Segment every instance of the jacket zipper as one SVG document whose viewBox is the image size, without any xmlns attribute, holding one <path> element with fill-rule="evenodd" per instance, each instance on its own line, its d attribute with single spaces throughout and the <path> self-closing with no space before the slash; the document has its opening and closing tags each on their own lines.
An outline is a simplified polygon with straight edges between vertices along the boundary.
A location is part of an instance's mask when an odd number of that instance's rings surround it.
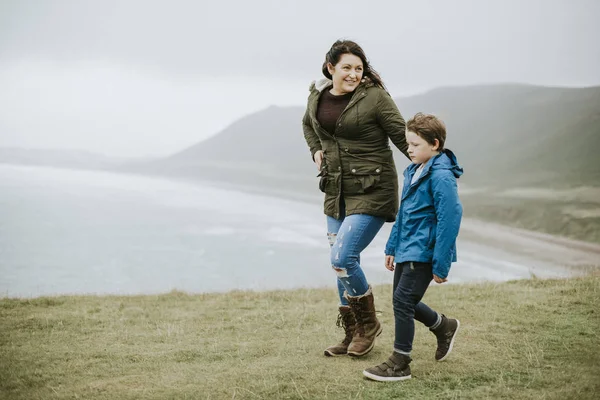
<svg viewBox="0 0 600 400">
<path fill-rule="evenodd" d="M 333 135 L 335 138 L 337 129 L 340 125 L 340 121 L 342 117 L 345 113 L 362 99 L 366 96 L 366 92 L 363 90 L 361 94 L 358 94 L 358 98 L 354 99 L 351 99 L 347 106 L 345 108 L 340 115 L 336 121 L 336 123 Z"/>
</svg>

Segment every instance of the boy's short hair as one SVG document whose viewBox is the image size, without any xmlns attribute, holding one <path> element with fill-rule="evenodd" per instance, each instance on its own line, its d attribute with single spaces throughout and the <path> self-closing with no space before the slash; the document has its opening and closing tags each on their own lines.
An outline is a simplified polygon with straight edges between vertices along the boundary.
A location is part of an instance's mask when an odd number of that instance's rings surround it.
<svg viewBox="0 0 600 400">
<path fill-rule="evenodd" d="M 439 151 L 443 150 L 446 138 L 446 128 L 444 122 L 435 116 L 430 114 L 425 114 L 420 112 L 408 121 L 406 129 L 413 132 L 422 138 L 431 145 L 435 145 L 435 139 L 437 139 L 439 143 Z"/>
</svg>

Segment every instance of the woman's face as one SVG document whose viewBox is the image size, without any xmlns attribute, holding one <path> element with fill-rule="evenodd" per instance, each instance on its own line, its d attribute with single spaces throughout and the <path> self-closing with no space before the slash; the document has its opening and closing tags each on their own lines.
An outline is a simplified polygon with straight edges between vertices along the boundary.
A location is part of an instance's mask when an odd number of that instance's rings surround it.
<svg viewBox="0 0 600 400">
<path fill-rule="evenodd" d="M 359 84 L 363 76 L 364 68 L 362 61 L 359 57 L 348 53 L 341 56 L 339 61 L 334 67 L 330 62 L 327 66 L 328 70 L 332 76 L 333 86 L 331 93 L 335 95 L 343 95 L 354 91 Z"/>
</svg>

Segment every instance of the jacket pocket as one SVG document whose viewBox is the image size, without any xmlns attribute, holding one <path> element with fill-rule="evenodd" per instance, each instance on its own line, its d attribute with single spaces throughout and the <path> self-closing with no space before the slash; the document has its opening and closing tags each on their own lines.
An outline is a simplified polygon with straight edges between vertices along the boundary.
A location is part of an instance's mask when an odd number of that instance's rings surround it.
<svg viewBox="0 0 600 400">
<path fill-rule="evenodd" d="M 429 230 L 428 248 L 432 250 L 435 246 L 436 240 L 436 233 L 437 231 L 436 226 L 433 220 L 432 219 L 429 223 L 430 227 L 429 228 Z"/>
<path fill-rule="evenodd" d="M 321 170 L 317 177 L 319 177 L 319 190 L 324 193 L 328 195 L 337 195 L 339 188 L 339 183 L 336 182 L 339 180 L 340 173 L 329 173 L 326 164 Z"/>
<path fill-rule="evenodd" d="M 319 182 L 319 189 L 321 192 L 326 193 L 327 177 L 328 176 L 321 176 Z"/>
<path fill-rule="evenodd" d="M 329 170 L 327 162 L 325 155 L 322 160 L 321 168 L 317 177 L 319 177 L 319 184 L 318 184 L 320 192 L 326 193 L 326 190 L 329 179 L 329 174 L 328 170 Z"/>
<path fill-rule="evenodd" d="M 328 175 L 327 169 L 327 165 L 325 164 L 323 159 L 323 165 L 322 163 L 321 169 L 317 177 L 320 177 L 319 182 L 318 187 L 319 185 L 319 190 L 324 193 L 326 188 Z"/>
<path fill-rule="evenodd" d="M 382 167 L 380 164 L 370 163 L 352 163 L 350 166 L 350 171 L 351 183 L 348 193 L 351 194 L 357 194 L 368 193 L 376 189 L 379 185 L 381 178 Z"/>
</svg>

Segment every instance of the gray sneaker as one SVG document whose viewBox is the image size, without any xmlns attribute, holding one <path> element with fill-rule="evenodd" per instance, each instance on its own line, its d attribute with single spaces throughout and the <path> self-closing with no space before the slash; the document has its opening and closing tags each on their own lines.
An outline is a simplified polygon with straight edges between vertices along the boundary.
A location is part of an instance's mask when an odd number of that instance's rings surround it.
<svg viewBox="0 0 600 400">
<path fill-rule="evenodd" d="M 460 326 L 459 320 L 455 319 L 450 319 L 442 314 L 442 321 L 439 327 L 434 330 L 430 329 L 437 337 L 437 344 L 438 344 L 435 356 L 436 361 L 441 361 L 445 360 L 452 350 L 455 339 Z"/>
<path fill-rule="evenodd" d="M 412 360 L 409 356 L 395 352 L 383 363 L 377 366 L 369 368 L 363 371 L 363 375 L 368 378 L 376 381 L 385 382 L 406 380 L 411 378 L 411 372 L 409 364 Z"/>
</svg>

